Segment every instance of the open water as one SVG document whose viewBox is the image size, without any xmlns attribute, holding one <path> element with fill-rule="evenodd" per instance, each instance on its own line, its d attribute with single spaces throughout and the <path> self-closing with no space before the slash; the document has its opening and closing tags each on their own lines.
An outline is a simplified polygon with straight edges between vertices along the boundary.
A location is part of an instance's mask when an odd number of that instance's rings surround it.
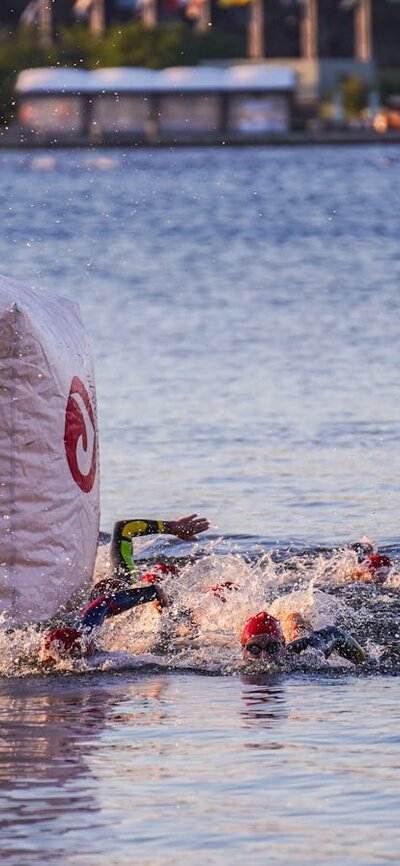
<svg viewBox="0 0 400 866">
<path fill-rule="evenodd" d="M 211 518 L 211 532 L 194 546 L 164 541 L 160 552 L 180 558 L 184 569 L 166 583 L 174 605 L 161 618 L 153 609 L 127 614 L 102 627 L 97 662 L 72 663 L 47 676 L 35 662 L 38 635 L 31 631 L 1 638 L 0 767 L 3 860 L 11 866 L 39 863 L 158 866 L 287 863 L 358 866 L 400 862 L 399 797 L 399 464 L 400 150 L 388 147 L 322 148 L 217 150 L 0 152 L 0 195 L 3 215 L 0 249 L 1 272 L 78 300 L 91 341 L 95 363 L 99 409 L 103 531 L 121 517 L 175 517 L 195 511 Z M 332 621 L 352 631 L 368 651 L 368 661 L 358 669 L 334 655 L 328 661 L 312 653 L 290 668 L 261 670 L 242 663 L 238 638 L 244 619 L 267 605 L 277 614 L 300 608 L 315 628 Z M 365 534 L 393 558 L 394 567 L 384 585 L 358 584 L 352 580 L 354 560 L 344 545 Z M 196 633 L 185 633 L 179 617 L 185 606 L 196 612 Z M 139 559 L 158 556 L 161 542 L 139 544 Z M 209 587 L 228 579 L 236 585 L 222 601 Z M 96 577 L 107 568 L 107 545 L 100 549 Z"/>
</svg>

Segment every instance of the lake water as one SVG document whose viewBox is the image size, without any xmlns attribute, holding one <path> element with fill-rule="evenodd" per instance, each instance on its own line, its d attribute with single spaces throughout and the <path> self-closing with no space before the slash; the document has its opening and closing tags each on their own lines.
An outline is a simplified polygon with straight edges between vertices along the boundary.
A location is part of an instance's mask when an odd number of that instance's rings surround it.
<svg viewBox="0 0 400 866">
<path fill-rule="evenodd" d="M 158 637 L 174 627 L 173 616 L 144 610 L 117 618 L 102 629 L 99 659 L 45 677 L 32 662 L 35 633 L 2 637 L 0 695 L 3 860 L 12 866 L 40 863 L 163 866 L 189 861 L 204 866 L 243 862 L 369 866 L 400 861 L 399 704 L 400 639 L 399 629 L 400 543 L 398 527 L 399 467 L 400 150 L 387 147 L 295 148 L 0 152 L 0 192 L 3 215 L 0 249 L 1 272 L 78 300 L 93 348 L 99 404 L 102 530 L 109 531 L 115 519 L 126 517 L 171 518 L 194 511 L 210 517 L 212 531 L 195 546 L 163 541 L 163 553 L 195 558 L 168 587 L 177 604 L 195 609 L 199 625 L 195 638 L 182 637 L 160 653 Z M 289 670 L 256 671 L 242 662 L 238 638 L 245 617 L 268 605 L 277 613 L 302 607 L 314 628 L 333 621 L 350 628 L 367 650 L 370 660 L 359 669 L 334 657 L 326 662 L 314 656 Z M 342 546 L 365 533 L 392 557 L 395 569 L 380 587 L 351 582 L 351 555 Z M 223 602 L 206 590 L 223 579 L 233 580 L 238 588 Z M 139 545 L 139 556 L 157 555 L 161 542 Z M 107 547 L 101 549 L 96 575 L 106 567 Z"/>
</svg>

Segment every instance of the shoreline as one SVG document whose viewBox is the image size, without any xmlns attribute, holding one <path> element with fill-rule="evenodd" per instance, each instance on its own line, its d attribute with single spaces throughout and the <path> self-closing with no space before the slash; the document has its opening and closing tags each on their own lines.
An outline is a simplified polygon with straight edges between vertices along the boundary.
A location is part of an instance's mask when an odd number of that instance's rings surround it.
<svg viewBox="0 0 400 866">
<path fill-rule="evenodd" d="M 236 136 L 191 136 L 187 135 L 183 138 L 161 137 L 135 139 L 125 136 L 104 138 L 100 140 L 90 140 L 85 137 L 73 139 L 43 138 L 25 138 L 21 136 L 17 141 L 13 135 L 0 131 L 0 150 L 28 150 L 73 149 L 88 148 L 92 150 L 122 148 L 143 148 L 148 149 L 206 147 L 242 147 L 327 146 L 400 145 L 400 132 L 381 133 L 360 131 L 335 131 L 293 132 L 285 134 Z"/>
</svg>

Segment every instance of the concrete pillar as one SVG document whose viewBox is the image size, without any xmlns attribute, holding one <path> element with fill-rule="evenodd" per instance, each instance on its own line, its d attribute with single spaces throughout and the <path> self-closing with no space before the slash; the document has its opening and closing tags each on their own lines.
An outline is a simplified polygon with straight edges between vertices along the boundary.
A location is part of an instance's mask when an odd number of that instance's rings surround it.
<svg viewBox="0 0 400 866">
<path fill-rule="evenodd" d="M 211 5 L 210 0 L 202 0 L 199 7 L 199 12 L 198 16 L 196 20 L 195 27 L 196 32 L 203 33 L 207 31 L 210 23 L 211 23 Z"/>
<path fill-rule="evenodd" d="M 105 7 L 104 0 L 92 0 L 90 11 L 90 30 L 96 37 L 101 38 L 104 36 L 105 28 Z"/>
<path fill-rule="evenodd" d="M 318 36 L 318 0 L 303 0 L 303 11 L 300 30 L 300 41 L 301 57 L 308 60 L 317 59 L 319 55 Z"/>
<path fill-rule="evenodd" d="M 253 0 L 250 4 L 249 15 L 250 15 L 248 29 L 248 57 L 256 61 L 265 57 L 264 33 L 264 0 Z"/>
<path fill-rule="evenodd" d="M 152 28 L 156 27 L 158 22 L 157 7 L 157 0 L 142 0 L 142 20 L 143 24 L 147 27 Z"/>
<path fill-rule="evenodd" d="M 40 47 L 46 49 L 51 45 L 53 40 L 52 15 L 52 6 L 53 0 L 39 0 L 39 39 Z"/>
<path fill-rule="evenodd" d="M 371 0 L 359 0 L 354 12 L 355 50 L 355 57 L 363 61 L 369 61 L 373 59 L 372 34 L 372 4 Z"/>
</svg>

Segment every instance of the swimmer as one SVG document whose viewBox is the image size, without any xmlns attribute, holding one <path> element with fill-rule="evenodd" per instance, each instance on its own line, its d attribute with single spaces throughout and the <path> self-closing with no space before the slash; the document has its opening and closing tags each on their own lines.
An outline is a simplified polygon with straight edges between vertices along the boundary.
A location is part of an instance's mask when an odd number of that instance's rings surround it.
<svg viewBox="0 0 400 866">
<path fill-rule="evenodd" d="M 281 622 L 266 611 L 262 611 L 247 620 L 241 634 L 241 642 L 244 660 L 262 661 L 282 663 L 288 655 L 297 655 L 307 649 L 312 648 L 322 651 L 327 659 L 334 650 L 344 658 L 356 664 L 360 663 L 366 659 L 366 653 L 353 637 L 335 626 L 329 626 L 315 631 L 309 630 L 309 626 L 299 613 L 289 614 L 282 618 Z"/>
<path fill-rule="evenodd" d="M 92 632 L 108 618 L 148 602 L 154 602 L 159 610 L 167 605 L 167 596 L 158 584 L 168 573 L 175 573 L 175 566 L 162 563 L 157 563 L 152 566 L 152 572 L 139 576 L 133 559 L 132 544 L 133 537 L 159 533 L 174 535 L 182 540 L 195 541 L 199 533 L 209 529 L 209 521 L 193 513 L 174 521 L 138 520 L 119 521 L 115 524 L 111 542 L 111 575 L 93 586 L 90 596 L 90 602 L 72 626 L 64 625 L 55 628 L 45 635 L 42 641 L 40 656 L 42 662 L 50 663 L 62 658 L 78 658 L 93 654 L 95 647 Z M 131 584 L 145 582 L 147 586 L 135 586 Z"/>
<path fill-rule="evenodd" d="M 392 562 L 389 556 L 380 553 L 374 550 L 373 544 L 366 540 L 362 540 L 350 545 L 348 549 L 356 552 L 358 565 L 352 573 L 352 579 L 359 582 L 380 584 L 385 582 L 393 566 Z"/>
<path fill-rule="evenodd" d="M 107 594 L 98 596 L 95 600 L 91 601 L 72 626 L 64 625 L 55 628 L 44 636 L 40 652 L 40 660 L 45 663 L 53 663 L 61 659 L 72 658 L 80 658 L 94 654 L 96 649 L 93 638 L 94 629 L 100 627 L 106 619 L 148 602 L 156 602 L 158 609 L 167 605 L 168 601 L 164 592 L 157 584 L 149 586 L 126 588 L 116 588 Z"/>
</svg>

